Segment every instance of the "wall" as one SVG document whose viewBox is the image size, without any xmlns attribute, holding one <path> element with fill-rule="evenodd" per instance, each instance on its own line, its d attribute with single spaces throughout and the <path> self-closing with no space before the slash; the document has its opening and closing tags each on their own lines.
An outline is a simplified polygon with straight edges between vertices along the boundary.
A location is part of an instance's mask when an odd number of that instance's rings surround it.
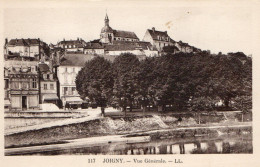
<svg viewBox="0 0 260 167">
<path fill-rule="evenodd" d="M 39 46 L 38 45 L 36 46 L 31 46 L 30 49 L 30 57 L 34 57 L 34 56 L 39 54 Z"/>
<path fill-rule="evenodd" d="M 94 54 L 103 55 L 104 53 L 104 49 L 84 49 L 84 54 Z"/>
<path fill-rule="evenodd" d="M 20 53 L 20 56 L 29 56 L 30 50 L 30 48 L 26 46 L 8 46 L 8 51 L 12 52 L 13 53 Z M 27 48 L 27 52 L 26 50 Z"/>
<path fill-rule="evenodd" d="M 56 81 L 41 81 L 41 92 L 42 94 L 49 93 L 55 93 L 56 95 L 57 92 L 57 88 L 56 90 L 57 85 L 56 87 Z M 44 89 L 44 84 L 47 84 L 47 90 Z M 53 89 L 50 88 L 50 84 L 53 84 Z"/>
<path fill-rule="evenodd" d="M 60 98 L 62 101 L 64 106 L 65 102 L 64 97 L 68 96 L 69 97 L 79 97 L 79 95 L 76 89 L 76 82 L 75 84 L 76 77 L 78 73 L 81 69 L 83 67 L 75 66 L 59 66 L 58 69 L 58 77 L 60 84 Z M 66 86 L 68 93 L 66 94 L 65 95 L 64 89 Z M 75 88 L 75 92 L 72 94 L 70 94 L 71 91 L 72 93 L 72 88 Z M 67 67 L 67 71 L 66 73 L 66 69 Z M 74 72 L 73 70 L 74 68 Z"/>
<path fill-rule="evenodd" d="M 108 51 L 108 53 L 109 55 L 118 56 L 123 53 L 131 53 L 137 55 L 143 55 L 146 53 L 144 51 L 136 50 L 124 50 L 120 51 Z"/>
</svg>

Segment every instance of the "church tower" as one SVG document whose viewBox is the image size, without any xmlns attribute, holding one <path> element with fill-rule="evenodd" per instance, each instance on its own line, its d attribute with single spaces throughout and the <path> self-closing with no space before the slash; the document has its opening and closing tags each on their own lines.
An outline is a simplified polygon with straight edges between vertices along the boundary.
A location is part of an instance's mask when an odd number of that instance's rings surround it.
<svg viewBox="0 0 260 167">
<path fill-rule="evenodd" d="M 107 43 L 111 44 L 113 41 L 113 30 L 109 25 L 109 19 L 107 14 L 106 14 L 105 18 L 104 22 L 105 20 L 105 26 L 102 28 L 100 36 L 100 42 L 103 43 Z"/>
</svg>

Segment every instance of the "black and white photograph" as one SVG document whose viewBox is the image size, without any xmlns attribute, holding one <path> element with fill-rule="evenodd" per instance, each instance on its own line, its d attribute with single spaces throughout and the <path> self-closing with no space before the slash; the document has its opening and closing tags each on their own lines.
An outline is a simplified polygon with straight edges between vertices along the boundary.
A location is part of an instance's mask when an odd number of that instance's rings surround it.
<svg viewBox="0 0 260 167">
<path fill-rule="evenodd" d="M 4 156 L 42 156 L 70 156 L 75 155 L 96 157 L 101 156 L 118 155 L 113 158 L 103 158 L 101 163 L 153 163 L 159 164 L 166 163 L 172 166 L 183 163 L 182 159 L 163 159 L 163 155 L 195 154 L 206 155 L 212 154 L 253 155 L 255 150 L 253 136 L 254 110 L 253 111 L 252 65 L 257 55 L 254 54 L 256 34 L 256 16 L 254 5 L 260 1 L 244 1 L 220 3 L 209 1 L 129 1 L 125 4 L 121 1 L 75 1 L 75 7 L 71 1 L 57 2 L 56 7 L 42 3 L 24 6 L 3 0 L 7 5 L 2 8 L 2 64 L 3 76 L 2 83 Z M 121 158 L 121 155 L 136 157 L 128 160 Z M 96 162 L 94 158 L 86 160 L 86 164 Z M 146 155 L 139 161 L 138 156 Z M 32 1 L 25 1 L 28 5 Z M 160 156 L 153 159 L 153 155 Z"/>
</svg>

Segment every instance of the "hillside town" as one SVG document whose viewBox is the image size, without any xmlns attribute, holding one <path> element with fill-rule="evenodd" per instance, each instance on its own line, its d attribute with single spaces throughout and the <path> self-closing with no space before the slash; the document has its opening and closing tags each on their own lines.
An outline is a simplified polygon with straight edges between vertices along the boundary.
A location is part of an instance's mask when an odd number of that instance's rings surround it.
<svg viewBox="0 0 260 167">
<path fill-rule="evenodd" d="M 121 155 L 162 154 L 253 154 L 252 133 L 252 57 L 240 52 L 236 52 L 212 54 L 209 50 L 203 50 L 182 41 L 177 41 L 164 30 L 159 30 L 154 27 L 148 27 L 144 32 L 143 39 L 139 39 L 135 32 L 115 29 L 110 26 L 108 16 L 106 13 L 103 27 L 97 27 L 100 31 L 100 36 L 95 39 L 83 39 L 79 37 L 75 39 L 57 39 L 57 43 L 47 43 L 41 38 L 21 38 L 5 39 L 4 50 L 4 120 L 5 124 L 4 139 L 5 155 Z M 164 163 L 164 161 L 153 160 L 157 163 Z"/>
<path fill-rule="evenodd" d="M 134 32 L 122 30 L 116 30 L 110 27 L 107 13 L 104 20 L 104 26 L 101 30 L 100 37 L 96 39 L 86 42 L 86 40 L 79 38 L 72 40 L 63 39 L 55 44 L 48 44 L 41 39 L 37 38 L 31 39 L 5 39 L 4 52 L 4 88 L 5 92 L 4 103 L 6 111 L 44 110 L 44 104 L 55 104 L 51 107 L 64 109 L 67 104 L 78 104 L 73 107 L 78 108 L 83 107 L 85 101 L 81 99 L 76 89 L 75 79 L 78 73 L 85 63 L 97 56 L 101 56 L 110 61 L 112 61 L 118 56 L 124 53 L 131 53 L 138 56 L 140 60 L 150 57 L 163 55 L 165 52 L 164 48 L 171 46 L 174 53 L 183 52 L 183 53 L 200 52 L 202 50 L 181 41 L 177 42 L 168 35 L 167 31 L 160 31 L 155 29 L 155 27 L 146 30 L 143 38 L 141 41 Z"/>
</svg>

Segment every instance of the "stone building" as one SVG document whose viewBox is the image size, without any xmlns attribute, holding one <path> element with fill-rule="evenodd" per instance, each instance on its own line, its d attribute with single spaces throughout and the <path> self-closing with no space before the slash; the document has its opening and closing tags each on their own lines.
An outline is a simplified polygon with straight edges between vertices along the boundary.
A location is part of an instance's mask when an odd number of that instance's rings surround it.
<svg viewBox="0 0 260 167">
<path fill-rule="evenodd" d="M 59 97 L 58 99 L 57 92 L 57 78 L 55 74 L 51 65 L 46 64 L 46 63 L 41 62 L 37 65 L 39 66 L 40 80 L 40 102 L 41 104 L 46 103 L 52 103 L 58 105 Z"/>
<path fill-rule="evenodd" d="M 76 87 L 75 80 L 78 73 L 84 65 L 86 61 L 92 60 L 91 59 L 95 56 L 83 54 L 67 54 L 62 58 L 59 66 L 57 69 L 57 74 L 59 81 L 59 85 L 60 93 L 59 95 L 62 102 L 63 107 L 67 103 L 75 103 L 79 104 L 83 102 L 79 95 L 76 89 Z"/>
<path fill-rule="evenodd" d="M 86 46 L 86 42 L 82 39 L 77 38 L 79 39 L 75 40 L 65 40 L 64 38 L 64 40 L 57 43 L 56 47 L 58 47 L 63 48 L 66 52 L 77 53 L 83 53 L 84 51 L 84 47 Z"/>
<path fill-rule="evenodd" d="M 167 46 L 171 46 L 174 45 L 175 41 L 173 41 L 167 33 L 167 31 L 159 31 L 155 30 L 154 26 L 152 29 L 147 29 L 147 30 L 144 36 L 143 41 L 149 42 L 155 47 L 156 47 L 157 50 L 161 52 L 163 48 L 163 47 Z"/>
<path fill-rule="evenodd" d="M 41 59 L 44 56 L 49 56 L 48 49 L 49 51 L 48 45 L 44 42 L 39 39 L 33 39 L 27 38 L 29 39 L 25 39 L 21 38 L 23 39 L 11 39 L 9 42 L 7 38 L 5 41 L 4 51 L 6 55 L 15 55 L 25 57 L 29 57 Z"/>
<path fill-rule="evenodd" d="M 22 110 L 35 109 L 39 109 L 39 87 L 38 66 L 38 61 L 26 61 L 21 59 L 19 60 L 15 59 L 17 60 L 5 60 L 4 64 L 5 72 L 5 80 L 6 84 L 5 91 L 7 94 L 5 95 L 5 99 L 10 101 L 11 106 L 10 109 L 13 110 Z"/>
<path fill-rule="evenodd" d="M 112 45 L 105 45 L 105 54 L 107 55 L 114 56 L 118 56 L 121 54 L 126 53 L 130 53 L 134 54 L 138 56 L 149 56 L 149 57 L 158 55 L 158 51 L 148 42 L 137 41 L 137 42 L 124 41 L 126 42 L 119 41 L 114 41 L 114 44 Z"/>
<path fill-rule="evenodd" d="M 104 46 L 99 40 L 96 40 L 88 42 L 84 48 L 84 54 L 99 55 L 104 55 Z"/>
<path fill-rule="evenodd" d="M 134 32 L 126 31 L 116 30 L 112 29 L 109 25 L 109 19 L 107 14 L 106 13 L 105 20 L 105 26 L 102 28 L 100 36 L 100 42 L 103 43 L 109 44 L 113 44 L 114 41 L 139 41 L 139 39 Z"/>
</svg>

